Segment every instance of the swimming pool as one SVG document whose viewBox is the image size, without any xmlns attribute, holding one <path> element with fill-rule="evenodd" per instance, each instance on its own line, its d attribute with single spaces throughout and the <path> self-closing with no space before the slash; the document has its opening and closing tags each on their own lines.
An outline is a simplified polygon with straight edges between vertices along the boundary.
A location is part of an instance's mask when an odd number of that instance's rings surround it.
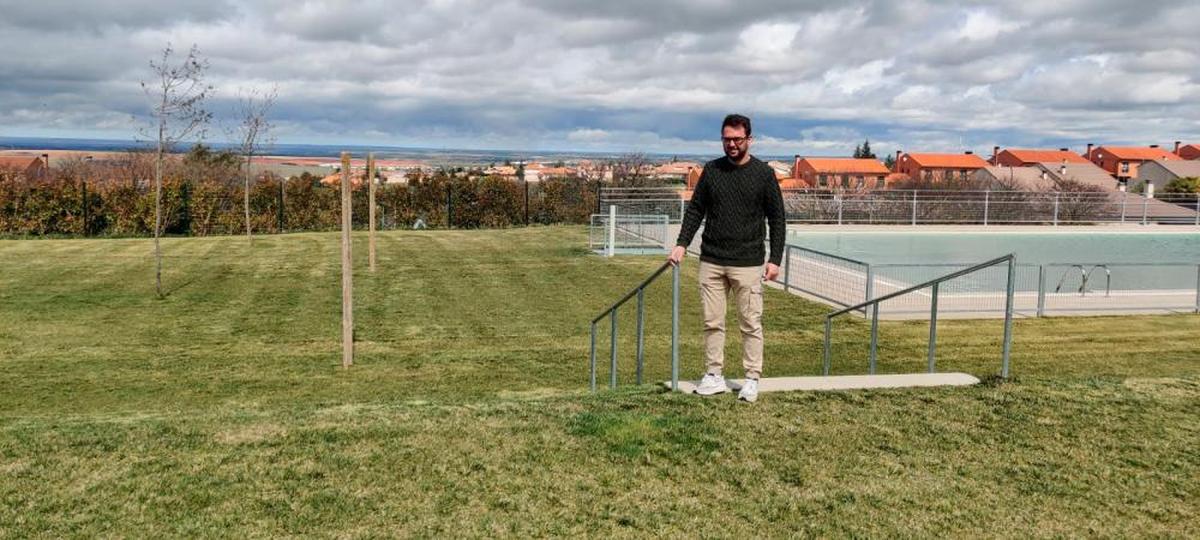
<svg viewBox="0 0 1200 540">
<path fill-rule="evenodd" d="M 913 230 L 898 228 L 882 228 L 850 230 L 814 227 L 789 227 L 787 264 L 789 284 L 833 305 L 851 305 L 923 282 L 1010 253 L 1016 253 L 1015 289 L 1018 313 L 1031 315 L 1052 312 L 1072 314 L 1159 311 L 1195 311 L 1200 304 L 1200 234 L 1193 230 L 1098 230 L 1094 228 L 1024 228 Z M 943 284 L 945 311 L 993 315 L 1003 308 L 1002 296 L 1008 280 L 1005 267 L 994 267 Z M 881 314 L 920 313 L 928 310 L 928 294 L 916 293 L 884 304 Z"/>
<path fill-rule="evenodd" d="M 1021 264 L 1082 263 L 1182 263 L 1200 264 L 1200 234 L 1197 230 L 1169 232 L 1071 230 L 1053 231 L 1012 231 L 982 232 L 975 230 L 961 232 L 892 230 L 864 231 L 823 231 L 799 228 L 789 230 L 788 243 L 874 264 L 976 263 L 1009 253 L 1016 253 Z"/>
</svg>

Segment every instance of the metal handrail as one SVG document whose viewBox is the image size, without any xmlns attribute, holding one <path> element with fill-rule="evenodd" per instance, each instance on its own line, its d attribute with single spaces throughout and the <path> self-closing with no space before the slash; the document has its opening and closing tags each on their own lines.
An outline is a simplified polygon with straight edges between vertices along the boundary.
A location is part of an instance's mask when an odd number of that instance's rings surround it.
<svg viewBox="0 0 1200 540">
<path fill-rule="evenodd" d="M 615 388 L 617 384 L 617 314 L 620 307 L 633 297 L 637 296 L 637 363 L 636 378 L 637 384 L 642 385 L 644 361 L 644 327 L 645 323 L 644 294 L 645 289 L 664 273 L 668 267 L 672 268 L 672 325 L 671 348 L 671 378 L 672 390 L 678 390 L 679 355 L 678 350 L 680 296 L 679 292 L 680 276 L 680 266 L 667 262 L 658 268 L 647 278 L 591 321 L 590 363 L 589 368 L 591 390 L 596 391 L 596 347 L 597 323 L 607 316 L 611 318 L 610 388 Z"/>
<path fill-rule="evenodd" d="M 873 293 L 874 279 L 873 268 L 871 263 L 829 253 L 793 244 L 787 242 L 784 249 L 783 266 L 782 273 L 784 290 L 790 292 L 792 287 L 791 282 L 791 250 L 797 250 L 857 265 L 864 268 L 865 289 L 864 293 L 866 299 L 870 299 Z M 815 297 L 840 305 L 845 305 L 842 301 L 828 297 L 817 292 L 798 287 L 796 289 Z M 867 312 L 863 310 L 863 315 L 866 316 Z M 775 281 L 778 282 L 778 276 Z"/>
<path fill-rule="evenodd" d="M 1111 291 L 1111 272 L 1107 265 L 1099 264 L 1091 267 L 1084 276 L 1084 283 L 1086 283 L 1090 277 L 1090 274 L 1098 268 L 1104 269 L 1106 276 L 1106 292 L 1105 296 L 1109 298 Z M 1081 296 L 1086 296 L 1086 288 L 1085 286 L 1081 292 Z"/>
<path fill-rule="evenodd" d="M 1084 269 L 1085 264 L 1073 264 L 1066 270 L 1055 288 L 1054 292 L 1059 293 L 1068 273 L 1073 269 L 1078 268 L 1081 273 L 1081 284 L 1077 292 L 1082 296 L 1086 296 L 1087 288 L 1091 273 L 1100 267 L 1106 272 L 1106 292 L 1105 296 L 1109 297 L 1111 293 L 1111 272 L 1107 264 L 1093 264 L 1090 269 Z"/>
<path fill-rule="evenodd" d="M 935 370 L 936 333 L 939 284 L 1007 261 L 1008 269 L 1001 377 L 1008 378 L 1011 345 L 1015 279 L 1016 257 L 1014 253 L 1006 255 L 898 291 L 829 313 L 825 318 L 823 375 L 829 375 L 831 367 L 831 342 L 832 318 L 873 305 L 872 313 L 869 373 L 875 374 L 877 357 L 879 305 L 884 301 L 932 286 L 930 330 L 928 349 L 928 371 L 932 374 Z"/>
<path fill-rule="evenodd" d="M 1078 269 L 1081 274 L 1081 285 L 1078 292 L 1083 293 L 1087 282 L 1087 273 L 1082 264 L 1073 264 L 1066 270 L 1064 272 L 1056 286 L 1054 292 L 1059 293 L 1068 275 L 1072 269 Z"/>
</svg>

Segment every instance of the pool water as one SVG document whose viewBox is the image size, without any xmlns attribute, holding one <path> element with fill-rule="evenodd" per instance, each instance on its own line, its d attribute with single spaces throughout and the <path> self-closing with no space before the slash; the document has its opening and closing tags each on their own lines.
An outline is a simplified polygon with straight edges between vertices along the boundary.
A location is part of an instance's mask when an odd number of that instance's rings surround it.
<svg viewBox="0 0 1200 540">
<path fill-rule="evenodd" d="M 949 263 L 976 263 L 1015 252 L 1019 264 L 1084 263 L 1183 263 L 1200 264 L 1200 230 L 1159 233 L 1137 232 L 976 232 L 870 231 L 815 231 L 794 229 L 788 231 L 788 243 L 874 264 L 883 263 L 916 264 Z"/>
<path fill-rule="evenodd" d="M 1200 274 L 1200 231 L 1145 232 L 1075 231 L 999 231 L 995 232 L 905 231 L 820 231 L 791 229 L 787 243 L 871 264 L 877 276 L 898 284 L 916 284 L 988 260 L 1015 252 L 1018 265 L 1015 288 L 1019 291 L 1038 290 L 1040 279 L 1045 279 L 1048 290 L 1076 291 L 1083 283 L 1083 273 L 1089 273 L 1088 290 L 1196 290 Z M 1003 267 L 993 267 L 947 284 L 958 290 L 980 292 L 1004 290 L 1007 274 Z"/>
</svg>

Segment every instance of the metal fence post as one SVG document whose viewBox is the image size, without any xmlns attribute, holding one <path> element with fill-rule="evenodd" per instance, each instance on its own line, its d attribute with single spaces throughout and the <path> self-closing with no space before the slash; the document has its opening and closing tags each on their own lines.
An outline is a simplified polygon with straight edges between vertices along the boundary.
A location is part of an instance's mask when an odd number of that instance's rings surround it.
<svg viewBox="0 0 1200 540">
<path fill-rule="evenodd" d="M 1196 196 L 1196 203 L 1194 207 L 1195 213 L 1196 211 L 1195 218 L 1195 225 L 1200 226 L 1200 192 Z"/>
<path fill-rule="evenodd" d="M 1036 316 L 1040 318 L 1044 316 L 1045 308 L 1045 266 L 1039 264 L 1037 305 Z"/>
<path fill-rule="evenodd" d="M 869 374 L 875 374 L 876 370 L 877 358 L 878 324 L 878 309 L 873 309 L 872 313 L 871 336 L 869 358 Z"/>
<path fill-rule="evenodd" d="M 835 196 L 837 201 L 837 224 L 842 226 L 843 216 L 843 200 L 840 194 Z"/>
<path fill-rule="evenodd" d="M 1127 199 L 1128 195 L 1128 191 L 1122 191 L 1121 210 L 1121 223 L 1125 223 L 1126 219 Z"/>
<path fill-rule="evenodd" d="M 1141 225 L 1148 225 L 1148 205 L 1149 197 L 1143 194 L 1143 204 L 1142 221 Z"/>
<path fill-rule="evenodd" d="M 597 327 L 595 321 L 591 325 L 590 365 L 590 390 L 594 392 L 596 389 L 596 339 Z"/>
<path fill-rule="evenodd" d="M 830 375 L 831 365 L 831 318 L 827 316 L 825 319 L 824 340 L 823 357 L 823 368 L 822 373 L 826 376 Z"/>
<path fill-rule="evenodd" d="M 686 202 L 681 196 L 680 200 L 679 211 L 679 218 L 682 223 L 684 217 L 686 209 L 685 208 Z"/>
<path fill-rule="evenodd" d="M 917 191 L 913 189 L 912 207 L 911 224 L 915 226 L 917 223 Z"/>
<path fill-rule="evenodd" d="M 617 205 L 609 205 L 609 217 L 607 231 L 607 240 L 606 257 L 613 257 L 615 252 L 615 237 L 617 213 Z"/>
<path fill-rule="evenodd" d="M 618 349 L 617 336 L 617 321 L 618 311 L 615 307 L 610 314 L 611 320 L 611 339 L 610 374 L 610 388 L 616 389 L 617 384 L 617 353 Z"/>
<path fill-rule="evenodd" d="M 1054 200 L 1053 217 L 1053 225 L 1056 226 L 1058 225 L 1058 221 L 1060 198 L 1060 193 L 1056 191 Z"/>
<path fill-rule="evenodd" d="M 866 272 L 865 295 L 864 301 L 870 301 L 873 297 L 873 286 L 874 282 L 873 269 L 869 263 L 866 266 Z M 868 306 L 864 312 L 864 317 L 868 315 L 869 312 L 873 312 L 879 309 L 879 304 L 874 304 L 876 305 Z"/>
<path fill-rule="evenodd" d="M 1013 257 L 1009 259 L 1004 329 L 1004 334 L 1001 378 L 1008 378 L 1009 372 L 1010 357 L 1012 333 L 1012 321 L 1014 304 L 1015 276 L 1016 259 L 1014 255 Z"/>
<path fill-rule="evenodd" d="M 792 245 L 785 245 L 784 262 L 784 283 L 786 292 L 790 292 L 790 279 L 791 253 Z"/>
<path fill-rule="evenodd" d="M 928 369 L 929 373 L 935 373 L 935 356 L 936 346 L 937 324 L 938 300 L 939 284 L 935 282 L 932 286 L 931 302 L 929 340 L 927 357 Z"/>
<path fill-rule="evenodd" d="M 985 192 L 983 223 L 984 227 L 988 225 L 989 212 L 990 194 L 990 189 Z"/>
<path fill-rule="evenodd" d="M 671 350 L 671 375 L 672 391 L 678 391 L 679 355 L 678 345 L 679 337 L 680 273 L 680 264 L 673 265 L 673 281 L 672 286 L 673 290 L 672 307 L 672 327 Z"/>
<path fill-rule="evenodd" d="M 637 338 L 637 352 L 636 356 L 637 360 L 636 369 L 636 384 L 641 385 L 643 381 L 644 343 L 644 321 L 645 317 L 644 310 L 644 288 L 638 290 L 637 299 L 637 320 L 636 324 Z"/>
<path fill-rule="evenodd" d="M 1200 313 L 1200 264 L 1197 267 L 1197 283 L 1196 300 L 1195 313 Z"/>
</svg>

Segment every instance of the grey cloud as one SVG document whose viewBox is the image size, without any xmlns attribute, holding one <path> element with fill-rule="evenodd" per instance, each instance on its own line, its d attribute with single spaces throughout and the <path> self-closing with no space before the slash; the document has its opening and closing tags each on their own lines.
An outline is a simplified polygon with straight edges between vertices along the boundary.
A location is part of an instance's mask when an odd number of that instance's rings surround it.
<svg viewBox="0 0 1200 540">
<path fill-rule="evenodd" d="M 220 92 L 212 107 L 222 109 L 238 87 L 279 85 L 278 123 L 292 136 L 353 138 L 364 133 L 392 133 L 398 143 L 418 139 L 462 141 L 562 144 L 571 132 L 579 142 L 710 146 L 711 119 L 736 108 L 779 127 L 772 144 L 826 145 L 861 136 L 933 146 L 1020 138 L 1004 144 L 1036 143 L 1057 138 L 1135 138 L 1166 130 L 1175 138 L 1200 138 L 1200 128 L 1185 119 L 1200 117 L 1199 69 L 1187 1 L 1068 0 L 1052 3 L 1017 1 L 951 3 L 933 0 L 864 0 L 832 4 L 814 1 L 620 0 L 567 2 L 554 0 L 466 0 L 386 2 L 382 0 L 134 3 L 111 0 L 87 4 L 45 3 L 33 7 L 0 0 L 0 10 L 13 13 L 0 22 L 0 47 L 16 53 L 0 57 L 0 136 L 41 124 L 86 130 L 115 126 L 146 108 L 136 81 L 149 75 L 145 64 L 168 39 L 181 49 L 194 41 L 212 62 L 211 79 Z M 89 16 L 87 24 L 67 21 L 76 14 Z"/>
<path fill-rule="evenodd" d="M 210 22 L 234 16 L 237 10 L 223 0 L 189 0 L 168 2 L 159 0 L 43 0 L 36 2 L 17 0 L 0 0 L 0 11 L 4 16 L 0 21 L 0 27 L 5 26 L 53 31 L 87 29 L 98 31 L 109 27 L 130 28 L 153 28 L 171 25 L 183 20 Z"/>
</svg>

